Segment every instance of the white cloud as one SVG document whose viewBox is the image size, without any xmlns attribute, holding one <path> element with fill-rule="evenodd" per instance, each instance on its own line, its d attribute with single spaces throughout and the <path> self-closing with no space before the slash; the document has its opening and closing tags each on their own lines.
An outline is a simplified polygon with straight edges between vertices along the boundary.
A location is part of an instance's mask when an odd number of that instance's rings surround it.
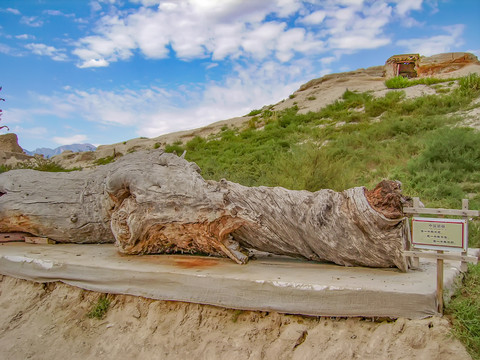
<svg viewBox="0 0 480 360">
<path fill-rule="evenodd" d="M 39 104 L 37 108 L 29 110 L 30 118 L 51 114 L 64 119 L 65 123 L 77 119 L 80 113 L 85 120 L 104 126 L 129 128 L 139 136 L 153 137 L 170 132 L 195 128 L 207 125 L 215 121 L 246 114 L 253 108 L 277 102 L 298 88 L 300 84 L 318 74 L 312 74 L 312 64 L 304 60 L 294 62 L 290 65 L 284 65 L 272 60 L 261 64 L 244 66 L 236 65 L 231 75 L 222 82 L 212 82 L 196 87 L 180 87 L 174 91 L 156 87 L 135 90 L 127 89 L 112 91 L 105 91 L 98 89 L 91 89 L 87 91 L 66 88 L 63 93 L 50 96 L 32 94 Z"/>
<path fill-rule="evenodd" d="M 78 66 L 81 68 L 100 67 L 105 67 L 109 65 L 109 63 L 104 59 L 91 59 L 87 61 L 86 61 Z"/>
<path fill-rule="evenodd" d="M 302 19 L 299 21 L 305 24 L 312 25 L 317 25 L 321 23 L 322 23 L 326 16 L 326 12 L 322 10 L 318 10 L 320 11 L 316 11 L 306 16 Z"/>
<path fill-rule="evenodd" d="M 22 34 L 20 35 L 16 35 L 15 38 L 22 40 L 36 39 L 34 35 L 26 34 Z"/>
<path fill-rule="evenodd" d="M 32 27 L 40 27 L 43 25 L 43 21 L 39 19 L 35 16 L 22 16 L 20 20 L 21 23 Z"/>
<path fill-rule="evenodd" d="M 21 51 L 6 44 L 0 43 L 0 53 L 7 55 L 18 57 L 24 56 L 26 52 L 22 51 Z"/>
<path fill-rule="evenodd" d="M 413 10 L 421 10 L 423 0 L 397 0 L 397 5 L 395 8 L 396 12 L 401 16 L 405 16 L 408 13 Z"/>
<path fill-rule="evenodd" d="M 20 15 L 21 14 L 19 10 L 17 9 L 11 8 L 8 8 L 4 9 L 0 9 L 0 12 L 9 13 L 16 15 Z"/>
<path fill-rule="evenodd" d="M 58 16 L 71 17 L 75 17 L 75 14 L 70 13 L 68 14 L 61 12 L 63 11 L 55 10 L 44 10 L 43 13 L 44 13 L 51 16 Z"/>
<path fill-rule="evenodd" d="M 396 45 L 403 46 L 407 52 L 414 53 L 419 53 L 426 56 L 452 51 L 454 49 L 460 47 L 463 43 L 461 36 L 465 26 L 461 24 L 441 28 L 447 33 L 444 35 L 437 35 L 429 37 L 408 39 L 398 40 Z"/>
<path fill-rule="evenodd" d="M 11 129 L 11 131 L 17 134 L 19 138 L 20 139 L 28 137 L 29 138 L 40 138 L 44 137 L 48 134 L 48 130 L 44 127 L 38 127 L 24 128 L 20 126 L 16 126 Z"/>
<path fill-rule="evenodd" d="M 55 61 L 64 61 L 68 59 L 68 58 L 63 49 L 57 49 L 54 47 L 39 43 L 30 43 L 24 46 L 26 48 L 32 51 L 32 53 L 38 55 L 43 56 L 47 56 L 51 58 Z"/>
<path fill-rule="evenodd" d="M 103 59 L 109 63 L 130 58 L 137 49 L 148 58 L 159 59 L 171 56 L 170 47 L 177 58 L 186 60 L 211 57 L 215 62 L 229 57 L 235 59 L 241 56 L 246 56 L 261 60 L 274 56 L 281 61 L 288 61 L 297 53 L 311 52 L 324 43 L 312 33 L 306 33 L 303 28 L 287 26 L 290 17 L 302 8 L 302 1 L 270 0 L 259 1 L 255 0 L 226 0 L 218 1 L 182 0 L 174 2 L 160 2 L 144 0 L 137 0 L 145 6 L 134 12 L 114 11 L 102 17 L 95 30 L 95 35 L 85 37 L 79 40 L 76 48 L 73 52 L 82 62 L 79 67 L 88 67 L 95 64 L 91 59 Z M 149 6 L 159 4 L 154 8 Z"/>
<path fill-rule="evenodd" d="M 77 134 L 69 137 L 53 137 L 53 141 L 61 145 L 69 145 L 73 144 L 84 143 L 87 141 L 88 137 L 85 135 L 81 134 Z"/>
<path fill-rule="evenodd" d="M 392 40 L 383 34 L 383 29 L 391 19 L 391 13 L 392 9 L 385 3 L 379 2 L 375 2 L 370 4 L 360 6 L 355 4 L 349 7 L 341 8 L 335 7 L 329 10 L 329 15 L 326 21 L 328 28 L 328 32 L 332 35 L 328 41 L 330 49 L 353 50 L 369 49 L 376 48 L 389 44 Z"/>
</svg>

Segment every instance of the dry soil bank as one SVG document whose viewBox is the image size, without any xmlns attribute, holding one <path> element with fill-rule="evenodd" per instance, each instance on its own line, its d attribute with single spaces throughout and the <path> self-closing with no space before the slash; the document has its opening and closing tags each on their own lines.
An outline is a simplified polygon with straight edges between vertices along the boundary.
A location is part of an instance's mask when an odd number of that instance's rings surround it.
<svg viewBox="0 0 480 360">
<path fill-rule="evenodd" d="M 420 320 L 399 319 L 394 322 L 378 322 L 355 318 L 343 319 L 321 318 L 248 311 L 244 312 L 204 305 L 152 300 L 138 297 L 121 295 L 109 295 L 111 306 L 103 320 L 89 319 L 86 315 L 102 294 L 87 291 L 61 283 L 40 284 L 0 275 L 0 349 L 0 359 L 218 359 L 417 359 L 471 359 L 462 344 L 450 335 L 450 326 L 446 319 L 437 317 Z"/>
</svg>

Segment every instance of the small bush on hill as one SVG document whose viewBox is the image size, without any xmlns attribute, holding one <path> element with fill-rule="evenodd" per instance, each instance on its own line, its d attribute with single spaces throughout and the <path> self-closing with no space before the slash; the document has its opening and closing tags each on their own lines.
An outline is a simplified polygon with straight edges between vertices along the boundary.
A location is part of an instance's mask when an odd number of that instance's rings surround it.
<svg viewBox="0 0 480 360">
<path fill-rule="evenodd" d="M 431 85 L 446 82 L 450 82 L 455 79 L 448 78 L 450 79 L 441 79 L 428 77 L 424 78 L 418 78 L 410 79 L 400 76 L 396 76 L 385 81 L 385 85 L 390 89 L 399 89 L 417 85 L 422 84 L 427 85 Z"/>
<path fill-rule="evenodd" d="M 103 296 L 98 299 L 98 300 L 96 304 L 95 304 L 87 315 L 87 317 L 92 318 L 98 319 L 99 320 L 103 318 L 107 312 L 110 306 L 110 300 L 106 297 L 108 296 Z"/>
<path fill-rule="evenodd" d="M 249 116 L 254 116 L 259 114 L 263 111 L 259 109 L 256 109 L 251 111 L 246 115 Z"/>
<path fill-rule="evenodd" d="M 111 155 L 113 156 L 109 156 L 102 158 L 97 159 L 94 163 L 96 165 L 105 165 L 114 162 L 115 158 L 115 156 Z"/>
<path fill-rule="evenodd" d="M 30 169 L 38 171 L 51 172 L 65 172 L 78 171 L 83 169 L 80 167 L 76 167 L 71 169 L 67 169 L 56 163 L 48 159 L 40 158 L 35 158 L 34 160 L 27 162 L 17 164 L 19 165 L 14 166 L 0 165 L 0 173 L 6 172 L 11 170 L 22 169 Z"/>
</svg>

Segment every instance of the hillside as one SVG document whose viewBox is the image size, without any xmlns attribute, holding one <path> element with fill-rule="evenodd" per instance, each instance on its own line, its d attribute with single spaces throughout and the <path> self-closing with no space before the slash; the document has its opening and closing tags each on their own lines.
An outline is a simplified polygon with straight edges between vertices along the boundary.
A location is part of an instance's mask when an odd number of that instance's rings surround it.
<svg viewBox="0 0 480 360">
<path fill-rule="evenodd" d="M 49 148 L 38 148 L 32 151 L 23 150 L 28 155 L 33 156 L 36 154 L 43 155 L 46 159 L 62 153 L 65 151 L 78 152 L 95 151 L 96 147 L 90 144 L 73 144 L 71 145 L 64 145 L 53 149 Z"/>
<path fill-rule="evenodd" d="M 405 195 L 419 196 L 426 205 L 459 208 L 461 198 L 469 198 L 471 208 L 480 209 L 480 65 L 473 64 L 448 73 L 440 73 L 430 80 L 385 83 L 382 66 L 322 77 L 304 84 L 287 99 L 251 112 L 245 116 L 219 122 L 200 129 L 169 134 L 152 139 L 133 139 L 117 144 L 101 146 L 94 152 L 61 154 L 52 158 L 56 164 L 67 168 L 86 167 L 114 161 L 116 157 L 141 149 L 162 149 L 179 154 L 186 150 L 186 158 L 199 164 L 204 178 L 217 180 L 224 178 L 250 186 L 265 185 L 315 191 L 321 188 L 340 190 L 354 186 L 372 186 L 384 178 L 402 180 Z M 469 359 L 469 355 L 457 339 L 452 337 L 450 319 L 460 318 L 468 310 L 469 321 L 478 328 L 478 295 L 468 295 L 461 306 L 448 308 L 448 317 L 411 321 L 404 319 L 332 319 L 234 310 L 175 302 L 165 302 L 127 296 L 107 295 L 111 307 L 101 319 L 87 318 L 88 314 L 104 296 L 60 284 L 36 284 L 4 276 L 0 284 L 0 304 L 4 310 L 1 316 L 0 343 L 7 357 L 13 359 L 34 358 L 42 353 L 45 357 L 100 358 L 144 357 L 181 358 L 189 356 L 208 358 L 267 359 L 315 358 L 319 353 L 328 358 L 373 358 Z M 470 228 L 471 247 L 480 247 L 480 226 L 477 220 Z M 480 264 L 470 269 L 476 276 L 470 286 L 477 294 Z M 470 345 L 470 353 L 478 357 L 478 341 Z M 26 345 L 18 346 L 19 337 Z"/>
</svg>

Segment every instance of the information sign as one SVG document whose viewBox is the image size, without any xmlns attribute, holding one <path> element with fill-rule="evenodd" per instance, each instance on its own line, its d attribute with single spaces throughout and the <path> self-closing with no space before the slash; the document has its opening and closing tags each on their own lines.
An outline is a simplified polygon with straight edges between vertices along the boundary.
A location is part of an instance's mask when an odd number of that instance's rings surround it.
<svg viewBox="0 0 480 360">
<path fill-rule="evenodd" d="M 412 245 L 416 248 L 435 250 L 458 251 L 467 251 L 468 243 L 468 233 L 467 220 L 463 219 L 428 218 L 419 217 L 414 217 L 412 220 Z"/>
</svg>

